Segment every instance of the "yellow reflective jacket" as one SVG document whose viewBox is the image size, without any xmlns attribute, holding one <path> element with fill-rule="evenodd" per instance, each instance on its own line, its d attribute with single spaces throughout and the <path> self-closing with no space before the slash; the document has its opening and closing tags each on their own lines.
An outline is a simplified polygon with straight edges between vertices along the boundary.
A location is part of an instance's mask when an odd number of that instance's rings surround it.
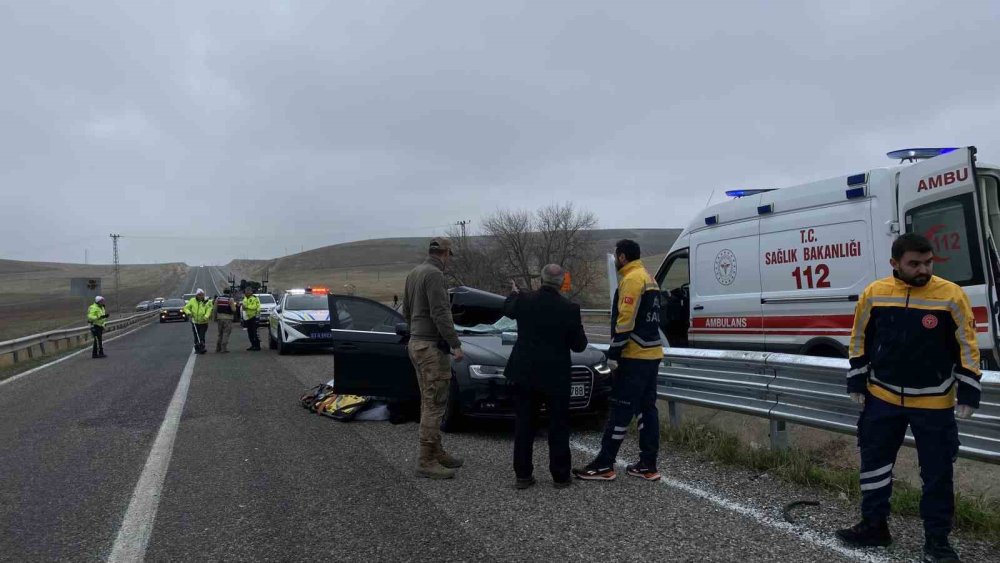
<svg viewBox="0 0 1000 563">
<path fill-rule="evenodd" d="M 245 297 L 242 303 L 242 307 L 245 313 L 245 318 L 248 320 L 257 317 L 261 308 L 259 298 L 254 295 L 250 295 L 249 297 Z"/>
<path fill-rule="evenodd" d="M 88 308 L 87 317 L 88 323 L 92 324 L 99 327 L 104 327 L 107 319 L 103 316 L 106 314 L 106 308 L 101 306 L 96 303 L 92 303 Z"/>
<path fill-rule="evenodd" d="M 968 297 L 958 285 L 933 275 L 924 287 L 914 287 L 893 276 L 878 280 L 867 287 L 857 303 L 849 351 L 850 370 L 847 375 L 848 392 L 868 393 L 882 400 L 900 406 L 929 409 L 945 409 L 954 407 L 957 398 L 959 404 L 978 407 L 980 400 L 980 356 L 977 344 L 975 319 Z"/>
<path fill-rule="evenodd" d="M 186 315 L 196 324 L 207 324 L 211 319 L 214 306 L 213 302 L 206 299 L 200 303 L 195 296 L 189 300 L 183 309 Z"/>
<path fill-rule="evenodd" d="M 637 359 L 660 360 L 664 357 L 659 327 L 659 288 L 640 260 L 634 260 L 618 271 L 621 278 L 615 296 L 612 312 L 611 341 L 608 354 L 609 359 Z"/>
</svg>

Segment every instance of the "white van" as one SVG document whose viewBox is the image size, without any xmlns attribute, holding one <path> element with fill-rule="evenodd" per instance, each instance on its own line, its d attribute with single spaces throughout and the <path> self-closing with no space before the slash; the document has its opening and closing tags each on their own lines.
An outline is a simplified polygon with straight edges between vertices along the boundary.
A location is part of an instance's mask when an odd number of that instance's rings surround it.
<svg viewBox="0 0 1000 563">
<path fill-rule="evenodd" d="M 672 346 L 772 351 L 846 358 L 856 299 L 869 283 L 893 273 L 889 264 L 891 243 L 900 231 L 924 234 L 935 246 L 935 274 L 961 285 L 969 296 L 974 310 L 984 367 L 996 370 L 1000 307 L 995 286 L 1000 274 L 994 233 L 1000 233 L 1000 167 L 975 163 L 975 146 L 955 149 L 910 149 L 888 153 L 891 157 L 916 163 L 869 171 L 781 189 L 728 192 L 738 198 L 706 208 L 679 236 L 655 276 L 663 293 L 662 327 Z"/>
</svg>

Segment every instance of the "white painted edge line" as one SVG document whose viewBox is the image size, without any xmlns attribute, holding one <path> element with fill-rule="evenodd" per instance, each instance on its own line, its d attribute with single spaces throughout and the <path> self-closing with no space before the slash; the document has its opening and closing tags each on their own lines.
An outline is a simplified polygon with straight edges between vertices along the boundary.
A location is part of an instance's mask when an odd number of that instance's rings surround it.
<svg viewBox="0 0 1000 563">
<path fill-rule="evenodd" d="M 109 563 L 130 562 L 143 562 L 155 520 L 163 485 L 171 459 L 173 446 L 188 393 L 197 355 L 192 351 L 185 366 L 137 484 L 108 559 Z"/>
<path fill-rule="evenodd" d="M 760 524 L 789 534 L 814 545 L 828 549 L 851 559 L 871 563 L 887 563 L 891 559 L 879 555 L 846 547 L 838 540 L 832 537 L 827 537 L 807 528 L 791 524 L 783 520 L 776 519 L 770 516 L 763 511 L 729 499 L 715 493 L 705 490 L 686 482 L 664 476 L 658 482 L 664 486 L 682 491 L 705 500 L 720 507 L 751 519 Z M 570 443 L 577 450 L 595 457 L 600 451 L 575 440 Z M 616 459 L 616 465 L 624 467 L 624 462 Z"/>
<path fill-rule="evenodd" d="M 91 351 L 91 347 L 82 347 L 79 351 L 73 352 L 55 360 L 0 381 L 0 387 L 13 382 L 21 378 L 65 361 L 87 351 Z M 140 330 L 152 324 L 152 321 L 133 329 L 105 340 L 105 342 L 111 342 Z"/>
</svg>

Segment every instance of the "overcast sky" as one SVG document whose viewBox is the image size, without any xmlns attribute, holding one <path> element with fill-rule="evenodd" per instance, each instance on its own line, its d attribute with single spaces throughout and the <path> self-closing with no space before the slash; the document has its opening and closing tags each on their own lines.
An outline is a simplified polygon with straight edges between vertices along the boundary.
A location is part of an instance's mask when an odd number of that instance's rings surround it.
<svg viewBox="0 0 1000 563">
<path fill-rule="evenodd" d="M 79 1 L 8 0 L 0 4 L 0 258 L 83 262 L 111 262 L 110 232 L 121 232 L 123 262 L 173 261 L 218 265 L 237 257 L 274 257 L 336 242 L 386 236 L 432 236 L 457 220 L 477 220 L 497 207 L 530 208 L 566 200 L 597 213 L 602 227 L 683 227 L 713 197 L 732 187 L 778 187 L 890 164 L 885 151 L 909 146 L 977 145 L 983 160 L 1000 163 L 1000 1 L 946 2 L 931 0 L 800 2 L 417 1 Z"/>
</svg>

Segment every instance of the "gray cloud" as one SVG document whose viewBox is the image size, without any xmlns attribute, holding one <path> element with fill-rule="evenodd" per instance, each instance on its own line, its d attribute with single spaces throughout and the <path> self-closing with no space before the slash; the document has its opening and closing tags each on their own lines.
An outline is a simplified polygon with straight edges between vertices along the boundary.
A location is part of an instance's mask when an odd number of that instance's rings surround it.
<svg viewBox="0 0 1000 563">
<path fill-rule="evenodd" d="M 985 160 L 1000 154 L 1000 76 L 992 70 L 1000 44 L 995 28 L 1000 6 L 987 0 L 954 5 L 927 0 L 823 3 L 698 3 L 562 1 L 485 3 L 456 1 L 339 3 L 283 2 L 65 3 L 25 1 L 0 5 L 0 59 L 7 79 L 0 93 L 0 257 L 79 261 L 87 247 L 93 259 L 110 260 L 109 231 L 123 232 L 123 255 L 128 262 L 173 261 L 220 263 L 235 257 L 265 257 L 346 240 L 379 236 L 431 236 L 458 219 L 476 219 L 499 206 L 528 208 L 569 199 L 597 212 L 605 227 L 680 227 L 726 188 L 788 185 L 891 163 L 883 153 L 903 146 L 977 144 Z"/>
</svg>

